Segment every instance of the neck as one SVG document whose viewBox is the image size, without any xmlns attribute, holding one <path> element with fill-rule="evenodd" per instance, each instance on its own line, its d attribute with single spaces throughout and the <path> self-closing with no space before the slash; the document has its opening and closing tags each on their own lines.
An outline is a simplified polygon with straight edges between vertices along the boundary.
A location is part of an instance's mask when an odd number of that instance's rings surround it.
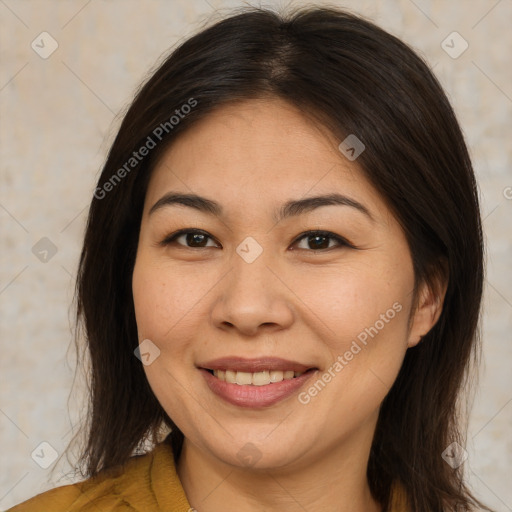
<svg viewBox="0 0 512 512">
<path fill-rule="evenodd" d="M 371 495 L 366 476 L 366 468 L 371 440 L 357 444 L 351 443 L 352 449 L 346 447 L 330 448 L 323 453 L 315 453 L 314 457 L 303 456 L 293 464 L 276 469 L 240 468 L 223 462 L 209 452 L 201 449 L 185 438 L 177 469 L 178 474 L 190 504 L 198 512 L 259 512 L 263 510 L 270 512 L 286 510 L 292 512 L 316 511 L 329 512 L 381 512 L 382 508 Z"/>
</svg>

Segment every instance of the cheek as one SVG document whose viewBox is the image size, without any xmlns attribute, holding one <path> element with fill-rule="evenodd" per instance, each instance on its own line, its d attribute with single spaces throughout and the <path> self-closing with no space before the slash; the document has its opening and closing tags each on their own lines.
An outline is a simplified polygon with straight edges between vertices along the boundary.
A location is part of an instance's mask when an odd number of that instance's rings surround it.
<svg viewBox="0 0 512 512">
<path fill-rule="evenodd" d="M 409 279 L 402 273 L 390 272 L 383 266 L 366 266 L 335 268 L 326 271 L 306 273 L 294 280 L 294 291 L 304 304 L 311 323 L 315 325 L 315 330 L 324 334 L 322 337 L 332 350 L 342 349 L 348 341 L 354 339 L 360 334 L 363 341 L 367 329 L 374 331 L 375 323 L 378 331 L 390 331 L 391 324 L 402 324 L 405 320 L 406 305 L 403 301 L 407 298 Z"/>
<path fill-rule="evenodd" d="M 331 401 L 344 405 L 340 409 L 368 408 L 367 412 L 377 406 L 391 387 L 400 369 L 407 347 L 407 321 L 411 298 L 410 292 L 413 282 L 412 268 L 408 269 L 407 262 L 402 262 L 401 268 L 382 259 L 371 264 L 336 269 L 295 280 L 298 286 L 294 290 L 307 306 L 303 311 L 308 311 L 310 326 L 320 337 L 332 363 L 326 370 L 330 375 L 325 377 L 337 383 L 330 387 Z"/>
<path fill-rule="evenodd" d="M 154 260 L 142 251 L 136 261 L 132 279 L 132 288 L 139 342 L 147 338 L 158 347 L 159 354 L 150 365 L 144 365 L 145 373 L 153 392 L 166 411 L 176 411 L 187 411 L 185 398 L 192 395 L 183 392 L 183 388 L 188 388 L 186 375 L 184 372 L 187 362 L 190 333 L 190 327 L 187 322 L 193 312 L 193 306 L 197 301 L 197 288 L 191 285 L 191 276 L 182 272 L 177 272 Z"/>
<path fill-rule="evenodd" d="M 139 336 L 150 338 L 157 344 L 165 345 L 165 340 L 169 337 L 175 337 L 175 331 L 183 328 L 195 304 L 205 292 L 206 287 L 193 278 L 193 274 L 174 269 L 168 265 L 156 264 L 143 255 L 137 259 L 133 274 L 132 287 L 135 310 Z"/>
</svg>

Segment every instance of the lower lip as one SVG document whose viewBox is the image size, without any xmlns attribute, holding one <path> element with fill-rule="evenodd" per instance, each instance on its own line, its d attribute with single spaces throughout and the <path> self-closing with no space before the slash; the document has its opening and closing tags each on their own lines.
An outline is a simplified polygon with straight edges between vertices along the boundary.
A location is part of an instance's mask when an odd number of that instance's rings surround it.
<svg viewBox="0 0 512 512">
<path fill-rule="evenodd" d="M 290 379 L 286 379 L 280 382 L 261 386 L 249 385 L 240 385 L 226 382 L 219 379 L 205 369 L 199 368 L 204 377 L 211 391 L 229 403 L 237 406 L 249 408 L 268 407 L 288 397 L 293 394 L 308 381 L 317 370 L 310 370 L 297 377 Z"/>
</svg>

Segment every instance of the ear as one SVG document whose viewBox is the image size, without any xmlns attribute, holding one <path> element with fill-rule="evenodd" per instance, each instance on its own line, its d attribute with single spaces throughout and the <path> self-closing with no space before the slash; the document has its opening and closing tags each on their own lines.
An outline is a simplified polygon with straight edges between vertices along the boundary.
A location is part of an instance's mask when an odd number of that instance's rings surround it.
<svg viewBox="0 0 512 512">
<path fill-rule="evenodd" d="M 437 322 L 441 314 L 447 289 L 448 279 L 438 278 L 430 285 L 426 282 L 422 283 L 418 291 L 416 303 L 413 308 L 409 325 L 408 347 L 416 346 L 421 340 L 434 326 Z"/>
</svg>

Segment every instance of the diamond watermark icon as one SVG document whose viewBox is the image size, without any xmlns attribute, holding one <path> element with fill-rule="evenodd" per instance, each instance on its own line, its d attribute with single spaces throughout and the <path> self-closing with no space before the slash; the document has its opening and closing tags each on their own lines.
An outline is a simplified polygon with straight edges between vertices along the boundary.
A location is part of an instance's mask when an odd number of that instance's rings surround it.
<svg viewBox="0 0 512 512">
<path fill-rule="evenodd" d="M 31 458 L 43 469 L 47 469 L 58 457 L 58 452 L 48 442 L 43 441 L 35 448 L 31 454 Z"/>
<path fill-rule="evenodd" d="M 263 251 L 263 249 L 260 245 L 254 238 L 249 236 L 247 237 L 237 246 L 236 251 L 247 263 L 251 263 L 255 261 Z"/>
<path fill-rule="evenodd" d="M 357 159 L 365 149 L 365 146 L 361 140 L 354 134 L 350 134 L 341 142 L 338 148 L 344 155 L 348 160 L 353 161 Z"/>
<path fill-rule="evenodd" d="M 57 49 L 59 45 L 57 41 L 47 32 L 43 31 L 32 41 L 31 46 L 34 51 L 43 59 L 48 59 Z"/>
<path fill-rule="evenodd" d="M 464 39 L 460 33 L 454 31 L 447 36 L 441 43 L 441 48 L 453 59 L 457 59 L 466 51 L 469 46 L 468 42 Z"/>
<path fill-rule="evenodd" d="M 144 339 L 134 351 L 135 356 L 146 366 L 151 365 L 160 355 L 160 350 L 150 339 Z"/>
<path fill-rule="evenodd" d="M 32 252 L 42 263 L 46 263 L 57 253 L 58 249 L 56 245 L 47 237 L 42 237 L 32 248 Z"/>
<path fill-rule="evenodd" d="M 237 454 L 237 457 L 244 466 L 249 467 L 253 466 L 261 459 L 262 455 L 261 451 L 252 443 L 248 442 L 241 448 Z"/>
<path fill-rule="evenodd" d="M 448 464 L 454 469 L 455 469 L 462 465 L 468 457 L 468 452 L 460 445 L 456 442 L 452 442 L 442 453 L 442 457 L 445 461 Z"/>
</svg>

